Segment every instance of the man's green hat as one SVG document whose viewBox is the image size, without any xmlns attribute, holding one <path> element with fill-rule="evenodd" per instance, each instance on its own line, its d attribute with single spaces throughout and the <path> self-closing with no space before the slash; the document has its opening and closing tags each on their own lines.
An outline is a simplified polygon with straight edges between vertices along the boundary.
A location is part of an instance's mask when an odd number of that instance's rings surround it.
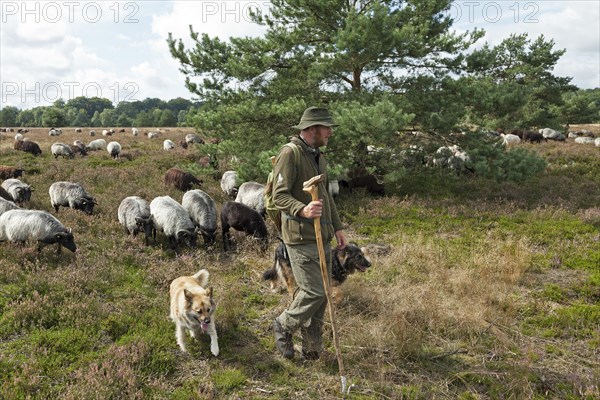
<svg viewBox="0 0 600 400">
<path fill-rule="evenodd" d="M 320 125 L 328 127 L 334 127 L 339 125 L 334 123 L 332 118 L 326 108 L 310 107 L 304 111 L 299 123 L 295 126 L 291 127 L 298 129 L 303 130 L 312 126 L 316 125 Z"/>
</svg>

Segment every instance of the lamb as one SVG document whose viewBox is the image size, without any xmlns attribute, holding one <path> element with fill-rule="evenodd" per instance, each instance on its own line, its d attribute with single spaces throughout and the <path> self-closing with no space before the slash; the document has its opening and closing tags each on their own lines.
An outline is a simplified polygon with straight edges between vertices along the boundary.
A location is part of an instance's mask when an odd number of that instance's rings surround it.
<svg viewBox="0 0 600 400">
<path fill-rule="evenodd" d="M 8 179 L 2 182 L 1 186 L 11 197 L 12 201 L 20 205 L 25 202 L 30 200 L 31 196 L 32 188 L 28 185 L 18 179 Z"/>
<path fill-rule="evenodd" d="M 268 244 L 268 232 L 264 218 L 256 211 L 244 204 L 232 201 L 227 201 L 223 206 L 221 210 L 221 223 L 223 239 L 223 247 L 224 251 L 228 251 L 231 246 L 231 242 L 229 229 L 233 228 L 236 230 L 245 232 L 247 235 L 251 235 L 260 241 L 260 246 L 262 251 L 266 251 Z"/>
<path fill-rule="evenodd" d="M 52 144 L 51 149 L 51 151 L 55 159 L 59 157 L 57 156 L 62 156 L 63 158 L 67 158 L 71 159 L 74 158 L 74 154 L 70 147 L 67 145 L 63 143 L 57 143 L 59 142 Z"/>
<path fill-rule="evenodd" d="M 0 165 L 0 179 L 18 178 L 22 176 L 24 171 L 24 169 L 17 168 L 3 165 Z"/>
<path fill-rule="evenodd" d="M 220 183 L 223 193 L 232 198 L 236 197 L 238 190 L 238 186 L 237 182 L 239 177 L 235 171 L 225 171 L 221 179 L 221 183 Z"/>
<path fill-rule="evenodd" d="M 153 199 L 150 204 L 151 215 L 154 222 L 154 239 L 157 230 L 161 230 L 167 238 L 169 245 L 176 253 L 180 244 L 184 244 L 192 249 L 196 247 L 196 228 L 187 211 L 177 202 L 169 196 L 160 196 Z"/>
<path fill-rule="evenodd" d="M 116 141 L 113 141 L 109 142 L 106 148 L 111 157 L 115 159 L 119 158 L 119 154 L 120 154 L 122 149 L 121 145 L 117 142 Z"/>
<path fill-rule="evenodd" d="M 193 175 L 189 173 L 176 168 L 170 168 L 166 173 L 164 177 L 164 181 L 165 185 L 169 186 L 173 186 L 178 189 L 185 192 L 192 189 L 192 185 L 196 185 L 200 186 L 203 182 L 197 178 Z"/>
<path fill-rule="evenodd" d="M 86 148 L 89 151 L 104 150 L 107 148 L 107 144 L 105 139 L 96 139 L 89 142 Z"/>
<path fill-rule="evenodd" d="M 182 202 L 182 206 L 188 213 L 194 223 L 198 228 L 203 237 L 205 244 L 210 245 L 214 244 L 216 239 L 217 221 L 217 211 L 215 201 L 205 192 L 198 189 L 188 191 L 183 195 Z"/>
<path fill-rule="evenodd" d="M 198 135 L 194 134 L 187 134 L 185 137 L 185 141 L 188 145 L 191 144 L 204 144 L 204 142 Z"/>
<path fill-rule="evenodd" d="M 175 148 L 175 145 L 173 141 L 169 139 L 165 139 L 163 143 L 163 149 L 168 151 Z"/>
<path fill-rule="evenodd" d="M 52 184 L 49 189 L 50 199 L 52 207 L 58 212 L 60 206 L 67 207 L 82 211 L 89 215 L 93 214 L 93 208 L 97 203 L 95 199 L 78 183 L 64 181 L 60 181 Z"/>
<path fill-rule="evenodd" d="M 129 196 L 122 200 L 118 208 L 118 220 L 125 228 L 129 234 L 135 236 L 140 232 L 145 232 L 145 237 L 146 245 L 148 245 L 148 239 L 152 236 L 154 227 L 153 221 L 151 215 L 149 203 L 143 198 L 136 196 Z"/>
<path fill-rule="evenodd" d="M 23 140 L 25 141 L 15 141 L 14 144 L 14 149 L 30 153 L 34 155 L 35 156 L 42 154 L 40 147 L 37 143 L 31 141 L 27 141 Z"/>
<path fill-rule="evenodd" d="M 1 215 L 6 212 L 13 209 L 20 209 L 20 207 L 18 206 L 13 202 L 0 197 L 0 215 Z"/>
<path fill-rule="evenodd" d="M 0 241 L 20 242 L 24 243 L 28 240 L 33 241 L 38 243 L 38 253 L 45 245 L 57 244 L 57 253 L 60 253 L 62 246 L 73 252 L 77 250 L 71 230 L 66 228 L 59 220 L 46 211 L 14 209 L 7 211 L 0 216 Z"/>
<path fill-rule="evenodd" d="M 264 202 L 264 197 L 265 185 L 255 182 L 244 182 L 239 187 L 235 201 L 246 205 L 258 212 L 264 218 L 266 215 L 266 210 Z"/>
</svg>

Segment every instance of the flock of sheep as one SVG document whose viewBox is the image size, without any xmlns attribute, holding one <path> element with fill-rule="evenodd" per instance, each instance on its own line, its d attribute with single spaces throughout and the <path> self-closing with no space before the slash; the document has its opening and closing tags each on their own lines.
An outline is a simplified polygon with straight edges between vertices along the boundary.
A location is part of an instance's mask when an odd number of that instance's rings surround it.
<svg viewBox="0 0 600 400">
<path fill-rule="evenodd" d="M 198 188 L 203 182 L 190 173 L 175 168 L 171 168 L 164 174 L 164 184 L 175 187 L 184 193 L 181 203 L 168 196 L 157 196 L 149 202 L 138 196 L 126 196 L 119 204 L 117 215 L 118 220 L 130 235 L 144 233 L 147 245 L 151 237 L 156 243 L 156 231 L 162 232 L 170 248 L 177 253 L 182 245 L 195 249 L 199 234 L 207 245 L 212 245 L 216 242 L 217 220 L 219 215 L 215 201 L 209 194 Z M 0 165 L 0 177 L 3 181 L 0 187 L 0 241 L 21 242 L 37 242 L 39 252 L 46 245 L 57 244 L 57 253 L 63 246 L 74 252 L 76 248 L 72 232 L 48 211 L 21 208 L 31 199 L 32 187 L 20 180 L 24 169 Z M 261 248 L 266 250 L 268 233 L 265 221 L 265 211 L 263 197 L 264 185 L 254 182 L 247 182 L 238 187 L 237 173 L 227 170 L 221 181 L 222 193 L 236 200 L 223 203 L 220 216 L 225 251 L 231 247 L 230 228 L 242 231 L 259 239 Z M 60 181 L 50 184 L 49 191 L 51 205 L 57 213 L 61 206 L 79 210 L 91 215 L 98 201 L 77 182 Z M 75 154 L 87 155 L 90 151 L 105 150 L 114 158 L 119 158 L 122 147 L 117 141 L 106 143 L 106 139 L 95 139 L 86 144 L 76 139 L 72 146 L 57 142 L 50 145 L 53 157 L 74 158 Z M 15 138 L 14 149 L 21 150 L 35 148 L 34 155 L 42 154 L 39 145 L 19 134 Z M 188 134 L 185 139 L 185 145 L 204 142 L 196 134 Z M 172 140 L 166 139 L 163 146 L 164 150 L 170 150 L 176 146 Z M 60 136 L 62 132 L 54 128 L 49 131 L 49 136 Z M 103 136 L 110 136 L 112 132 L 103 130 Z M 136 136 L 140 132 L 134 128 L 131 132 Z M 157 137 L 149 134 L 157 132 L 149 132 L 148 138 Z"/>
</svg>

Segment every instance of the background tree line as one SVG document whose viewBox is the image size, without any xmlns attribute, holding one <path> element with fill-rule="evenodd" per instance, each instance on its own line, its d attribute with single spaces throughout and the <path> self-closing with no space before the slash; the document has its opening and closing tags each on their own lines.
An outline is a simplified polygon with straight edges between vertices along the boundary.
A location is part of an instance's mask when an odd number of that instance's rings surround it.
<svg viewBox="0 0 600 400">
<path fill-rule="evenodd" d="M 22 110 L 12 106 L 4 107 L 0 112 L 0 126 L 5 127 L 119 127 L 155 127 L 186 126 L 187 115 L 200 107 L 201 103 L 179 98 L 172 99 L 167 101 L 156 98 L 147 98 L 141 101 L 121 102 L 115 107 L 109 99 L 96 97 L 77 97 L 66 102 L 60 98 L 50 106 L 43 106 Z"/>
<path fill-rule="evenodd" d="M 458 34 L 450 14 L 451 0 L 272 0 L 268 15 L 252 14 L 253 22 L 266 28 L 266 33 L 259 37 L 232 37 L 226 40 L 199 33 L 190 26 L 191 46 L 170 35 L 167 41 L 172 55 L 186 75 L 186 87 L 204 103 L 188 120 L 191 125 L 222 139 L 219 151 L 232 153 L 239 164 L 234 166 L 247 180 L 264 175 L 270 168 L 269 159 L 294 132 L 291 128 L 307 106 L 328 106 L 339 124 L 326 150 L 333 168 L 346 169 L 359 165 L 384 178 L 407 168 L 397 157 L 363 162 L 367 145 L 389 149 L 389 154 L 397 156 L 412 146 L 428 146 L 426 152 L 446 143 L 473 147 L 487 144 L 453 135 L 460 131 L 550 127 L 565 130 L 566 124 L 600 121 L 600 90 L 580 90 L 570 83 L 571 78 L 554 76 L 553 69 L 565 50 L 554 48 L 554 41 L 545 37 L 529 38 L 527 34 L 512 34 L 496 46 L 478 43 L 485 33 L 478 29 Z M 430 141 L 417 140 L 407 132 L 412 128 L 423 133 Z"/>
</svg>

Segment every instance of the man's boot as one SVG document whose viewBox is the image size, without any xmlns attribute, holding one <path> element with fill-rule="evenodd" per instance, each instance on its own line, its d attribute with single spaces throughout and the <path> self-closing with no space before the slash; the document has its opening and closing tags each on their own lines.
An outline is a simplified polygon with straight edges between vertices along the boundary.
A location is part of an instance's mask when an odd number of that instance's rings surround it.
<svg viewBox="0 0 600 400">
<path fill-rule="evenodd" d="M 282 326 L 276 318 L 273 323 L 273 327 L 275 342 L 276 347 L 279 351 L 285 358 L 292 359 L 294 356 L 294 351 L 293 347 L 292 334 L 284 330 Z"/>
</svg>

